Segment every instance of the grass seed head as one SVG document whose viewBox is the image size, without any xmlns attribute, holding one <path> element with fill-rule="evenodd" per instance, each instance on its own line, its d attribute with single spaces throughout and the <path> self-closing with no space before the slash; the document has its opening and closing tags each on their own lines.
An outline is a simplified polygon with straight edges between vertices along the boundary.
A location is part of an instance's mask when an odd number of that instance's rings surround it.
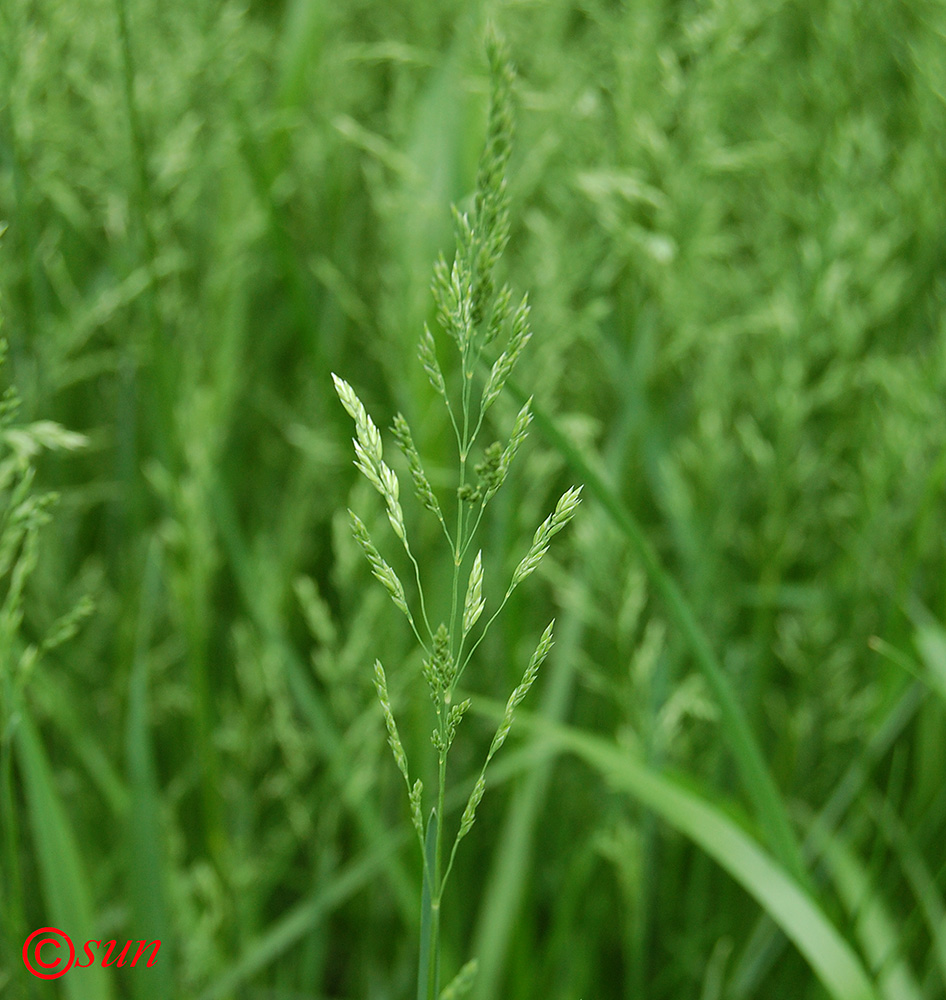
<svg viewBox="0 0 946 1000">
<path fill-rule="evenodd" d="M 494 363 L 482 395 L 481 412 L 485 413 L 501 393 L 523 350 L 532 336 L 528 321 L 529 311 L 527 297 L 524 297 L 513 318 L 513 330 L 508 345 Z"/>
<path fill-rule="evenodd" d="M 366 456 L 367 461 L 375 465 L 382 462 L 382 446 L 380 434 L 376 426 L 352 388 L 345 380 L 332 373 L 332 378 L 339 398 L 346 410 L 355 422 L 357 437 Z"/>
<path fill-rule="evenodd" d="M 485 496 L 486 502 L 496 493 L 503 483 L 519 449 L 527 436 L 528 428 L 532 420 L 531 406 L 533 397 L 529 398 L 518 413 L 508 444 L 501 454 L 497 469 L 492 484 L 487 490 Z"/>
<path fill-rule="evenodd" d="M 525 698 L 534 682 L 553 644 L 554 618 L 543 633 L 520 682 L 509 697 L 502 721 L 493 739 L 487 757 L 487 764 L 505 741 L 512 726 L 515 710 Z"/>
<path fill-rule="evenodd" d="M 398 767 L 407 782 L 410 790 L 407 760 L 399 735 L 392 711 L 387 685 L 386 676 L 380 661 L 376 659 L 374 667 L 374 682 L 388 733 L 388 741 Z"/>
<path fill-rule="evenodd" d="M 521 561 L 514 572 L 507 596 L 526 578 L 535 570 L 548 550 L 551 538 L 566 526 L 575 514 L 580 503 L 581 486 L 569 488 L 559 500 L 553 513 L 549 515 L 536 531 L 528 553 Z"/>
<path fill-rule="evenodd" d="M 484 343 L 489 344 L 498 338 L 509 317 L 512 297 L 512 290 L 507 283 L 500 289 L 495 298 L 487 327 Z"/>
<path fill-rule="evenodd" d="M 361 546 L 369 563 L 373 574 L 382 584 L 389 593 L 394 603 L 413 625 L 413 619 L 407 603 L 403 586 L 392 567 L 381 556 L 371 539 L 366 526 L 356 514 L 349 509 L 349 513 L 355 538 Z"/>
<path fill-rule="evenodd" d="M 463 635 L 466 636 L 484 611 L 485 602 L 482 596 L 483 571 L 482 560 L 482 550 L 477 552 L 470 574 L 464 607 L 463 622 Z"/>
<path fill-rule="evenodd" d="M 445 381 L 436 356 L 435 343 L 433 336 L 425 322 L 424 331 L 419 344 L 418 355 L 433 387 L 443 399 L 447 400 Z"/>
<path fill-rule="evenodd" d="M 535 533 L 529 551 L 517 567 L 505 598 L 467 650 L 464 643 L 485 612 L 483 550 L 474 555 L 462 603 L 460 569 L 478 528 L 486 505 L 502 486 L 527 435 L 532 418 L 531 398 L 520 408 L 505 448 L 497 441 L 486 447 L 470 482 L 467 464 L 487 414 L 501 395 L 532 336 L 527 295 L 514 307 L 510 286 L 495 287 L 495 268 L 509 240 L 510 228 L 506 174 L 512 143 L 512 67 L 499 41 L 492 35 L 488 45 L 491 84 L 486 143 L 479 164 L 472 210 L 468 214 L 453 210 L 456 248 L 452 261 L 440 256 L 434 267 L 432 290 L 438 325 L 459 351 L 459 388 L 453 400 L 437 358 L 435 337 L 425 324 L 417 353 L 431 384 L 443 400 L 456 438 L 459 463 L 456 536 L 449 531 L 405 417 L 396 414 L 391 430 L 408 466 L 417 500 L 439 520 L 449 545 L 453 571 L 449 619 L 431 634 L 419 564 L 408 546 L 397 477 L 383 459 L 380 434 L 349 383 L 333 375 L 337 394 L 355 422 L 355 464 L 384 499 L 390 526 L 403 543 L 414 566 L 420 602 L 420 619 L 430 635 L 429 647 L 415 628 L 400 580 L 373 544 L 362 521 L 352 513 L 353 529 L 375 575 L 410 622 L 426 654 L 421 665 L 437 717 L 431 740 L 439 759 L 436 818 L 435 863 L 430 864 L 421 806 L 422 783 L 409 784 L 406 757 L 395 724 L 383 670 L 376 662 L 375 681 L 397 766 L 407 782 L 412 819 L 429 874 L 440 872 L 446 758 L 471 701 L 450 704 L 458 678 L 516 586 L 536 569 L 554 535 L 576 514 L 580 490 L 569 489 Z M 486 787 L 486 769 L 508 736 L 516 709 L 529 692 L 551 647 L 553 623 L 548 624 L 517 687 L 513 690 L 461 817 L 446 871 L 433 890 L 439 900 L 459 842 L 469 833 Z M 481 391 L 473 394 L 485 347 L 504 335 L 508 338 L 484 378 Z M 468 990 L 475 966 L 470 962 L 443 994 L 444 1000 L 455 1000 Z M 465 509 L 479 503 L 479 511 Z"/>
<path fill-rule="evenodd" d="M 494 289 L 493 278 L 495 267 L 508 242 L 510 231 L 509 201 L 505 176 L 511 152 L 513 136 L 512 90 L 514 70 L 504 46 L 496 35 L 492 34 L 487 44 L 491 86 L 486 141 L 480 160 L 477 176 L 473 226 L 478 238 L 475 266 L 475 279 L 472 291 L 474 323 L 479 324 L 483 319 Z"/>
<path fill-rule="evenodd" d="M 441 509 L 423 467 L 408 424 L 404 417 L 399 412 L 394 418 L 392 429 L 399 447 L 406 458 L 414 486 L 415 495 L 425 508 L 435 514 L 439 520 L 443 520 Z"/>
</svg>

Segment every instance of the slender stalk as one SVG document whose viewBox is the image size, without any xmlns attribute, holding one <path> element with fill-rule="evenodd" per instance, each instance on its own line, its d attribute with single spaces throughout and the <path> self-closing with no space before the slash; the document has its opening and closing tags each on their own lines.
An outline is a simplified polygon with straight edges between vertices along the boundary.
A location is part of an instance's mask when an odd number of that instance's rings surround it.
<svg viewBox="0 0 946 1000">
<path fill-rule="evenodd" d="M 438 795 L 436 837 L 435 846 L 434 881 L 435 892 L 432 902 L 432 936 L 431 973 L 429 995 L 429 1000 L 439 1000 L 439 939 L 442 891 L 442 865 L 444 818 L 445 812 L 446 773 L 446 753 L 440 753 L 438 781 Z"/>
<path fill-rule="evenodd" d="M 434 634 L 430 624 L 427 612 L 421 580 L 419 564 L 411 551 L 407 547 L 407 553 L 413 566 L 419 597 L 422 620 L 426 629 L 429 638 L 432 642 Z M 422 647 L 427 650 L 426 644 L 421 640 Z"/>
<path fill-rule="evenodd" d="M 449 622 L 451 638 L 454 634 L 454 628 L 456 620 L 458 606 L 459 572 L 462 561 L 462 546 L 463 500 L 458 498 L 456 547 L 453 554 L 454 559 L 452 586 L 451 608 Z M 461 486 L 463 481 L 462 476 L 463 465 L 461 461 Z"/>
<path fill-rule="evenodd" d="M 431 964 L 432 957 L 438 951 L 434 944 L 433 894 L 432 881 L 432 873 L 435 867 L 435 844 L 439 825 L 437 813 L 435 809 L 431 814 L 427 827 L 425 843 L 425 861 L 422 887 L 417 1000 L 430 1000 L 429 988 L 433 980 Z M 439 913 L 437 933 L 439 935 Z"/>
</svg>

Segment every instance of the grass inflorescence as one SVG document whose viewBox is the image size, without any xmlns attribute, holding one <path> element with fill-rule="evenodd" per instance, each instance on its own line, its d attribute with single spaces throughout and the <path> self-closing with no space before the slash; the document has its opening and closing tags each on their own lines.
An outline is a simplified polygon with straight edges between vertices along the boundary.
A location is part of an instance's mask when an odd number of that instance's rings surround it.
<svg viewBox="0 0 946 1000">
<path fill-rule="evenodd" d="M 443 400 L 456 441 L 459 464 L 452 531 L 426 473 L 406 418 L 397 413 L 391 430 L 408 464 L 416 500 L 440 522 L 452 571 L 449 617 L 434 629 L 428 616 L 421 566 L 430 566 L 430 555 L 415 556 L 408 539 L 397 476 L 384 461 L 381 434 L 350 384 L 336 374 L 332 376 L 338 397 L 355 423 L 355 465 L 383 499 L 390 527 L 403 547 L 415 574 L 418 611 L 412 614 L 403 584 L 378 550 L 362 520 L 349 510 L 354 532 L 374 575 L 406 618 L 424 653 L 423 671 L 437 724 L 430 738 L 437 757 L 437 787 L 427 823 L 423 820 L 423 781 L 411 782 L 407 757 L 394 719 L 384 667 L 375 660 L 375 684 L 396 765 L 404 778 L 423 865 L 423 885 L 417 1000 L 463 996 L 472 986 L 476 960 L 464 965 L 442 995 L 440 988 L 440 915 L 443 896 L 460 842 L 470 832 L 486 787 L 487 767 L 508 736 L 516 707 L 524 700 L 553 644 L 553 621 L 546 627 L 519 683 L 509 698 L 448 850 L 446 803 L 448 755 L 471 700 L 454 701 L 459 682 L 478 647 L 518 586 L 536 570 L 554 535 L 574 517 L 580 502 L 581 487 L 569 488 L 537 529 L 528 552 L 516 566 L 504 596 L 479 630 L 474 630 L 486 607 L 482 549 L 469 559 L 486 507 L 502 486 L 531 422 L 531 399 L 521 407 L 505 447 L 496 441 L 485 449 L 471 476 L 469 466 L 489 409 L 500 396 L 531 334 L 526 297 L 513 309 L 511 287 L 496 288 L 495 272 L 510 235 L 506 173 L 512 142 L 512 66 L 494 35 L 488 48 L 491 87 L 486 142 L 478 170 L 472 213 L 454 211 L 457 251 L 450 266 L 442 256 L 435 267 L 433 293 L 439 327 L 459 352 L 459 392 L 451 394 L 438 359 L 436 339 L 425 325 L 418 354 L 433 388 Z M 495 341 L 502 344 L 484 379 L 485 353 Z M 469 564 L 466 587 L 461 584 Z"/>
</svg>

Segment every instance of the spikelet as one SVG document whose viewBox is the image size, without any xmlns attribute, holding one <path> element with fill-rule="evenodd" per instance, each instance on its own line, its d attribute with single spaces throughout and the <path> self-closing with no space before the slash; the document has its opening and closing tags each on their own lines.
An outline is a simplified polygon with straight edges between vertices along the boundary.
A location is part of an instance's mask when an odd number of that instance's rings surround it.
<svg viewBox="0 0 946 1000">
<path fill-rule="evenodd" d="M 355 422 L 356 437 L 353 441 L 356 458 L 354 463 L 384 499 L 388 518 L 394 532 L 409 552 L 403 513 L 399 500 L 399 485 L 396 475 L 384 461 L 380 432 L 351 386 L 333 373 L 332 376 L 336 391 L 344 407 Z"/>
<path fill-rule="evenodd" d="M 501 393 L 522 352 L 532 335 L 528 320 L 529 310 L 527 296 L 524 296 L 515 314 L 513 321 L 513 331 L 507 346 L 494 363 L 483 392 L 481 403 L 481 413 L 485 413 Z"/>
<path fill-rule="evenodd" d="M 354 536 L 361 546 L 365 554 L 374 575 L 389 593 L 394 603 L 413 625 L 413 619 L 406 600 L 404 589 L 399 579 L 391 566 L 383 559 L 371 540 L 367 528 L 361 520 L 353 511 L 349 510 Z"/>
<path fill-rule="evenodd" d="M 516 454 L 527 436 L 527 431 L 532 419 L 531 405 L 532 398 L 531 395 L 518 413 L 509 442 L 500 457 L 494 482 L 487 491 L 485 499 L 487 502 L 503 484 Z"/>
<path fill-rule="evenodd" d="M 504 743 L 512 726 L 515 710 L 523 701 L 535 680 L 539 670 L 550 650 L 553 643 L 554 618 L 544 631 L 519 684 L 509 697 L 501 724 L 493 738 L 487 757 L 487 764 Z"/>
<path fill-rule="evenodd" d="M 476 810 L 485 792 L 486 784 L 485 775 L 490 762 L 506 740 L 513 722 L 515 710 L 525 698 L 553 644 L 554 618 L 543 633 L 520 683 L 514 690 L 508 699 L 502 720 L 494 736 L 481 771 L 475 784 L 462 815 L 456 840 L 457 844 L 465 837 L 472 827 L 475 820 Z"/>
<path fill-rule="evenodd" d="M 477 552 L 470 574 L 464 607 L 462 631 L 464 636 L 469 632 L 481 615 L 485 605 L 485 601 L 482 596 L 483 571 L 482 560 L 482 550 Z"/>
<path fill-rule="evenodd" d="M 424 470 L 408 424 L 404 417 L 399 412 L 393 420 L 392 431 L 401 450 L 407 460 L 409 469 L 414 485 L 415 494 L 425 508 L 435 514 L 439 520 L 443 521 L 443 516 L 439 504 Z"/>
<path fill-rule="evenodd" d="M 376 658 L 374 668 L 374 682 L 388 733 L 388 742 L 399 770 L 404 778 L 408 791 L 412 822 L 420 838 L 423 839 L 423 826 L 421 809 L 422 783 L 418 778 L 412 787 L 409 777 L 407 758 L 398 731 L 391 706 L 386 677 L 382 664 Z"/>
<path fill-rule="evenodd" d="M 559 500 L 553 513 L 549 515 L 536 531 L 528 553 L 516 567 L 506 597 L 510 595 L 517 586 L 535 570 L 548 549 L 551 538 L 563 528 L 572 519 L 580 503 L 581 486 L 569 488 Z"/>
<path fill-rule="evenodd" d="M 441 397 L 446 401 L 447 397 L 445 381 L 436 356 L 434 338 L 425 322 L 424 327 L 424 333 L 420 341 L 418 352 L 419 357 L 432 385 Z"/>
<path fill-rule="evenodd" d="M 409 793 L 411 788 L 408 773 L 407 758 L 400 739 L 390 702 L 385 672 L 380 661 L 376 659 L 374 666 L 374 681 L 386 726 L 388 733 L 388 741 L 398 768 L 401 772 L 408 785 Z"/>
</svg>

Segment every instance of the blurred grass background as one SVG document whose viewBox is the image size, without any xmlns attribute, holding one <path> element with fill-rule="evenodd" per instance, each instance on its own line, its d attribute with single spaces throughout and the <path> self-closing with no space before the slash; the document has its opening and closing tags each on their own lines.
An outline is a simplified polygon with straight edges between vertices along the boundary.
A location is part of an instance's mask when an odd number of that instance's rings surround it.
<svg viewBox="0 0 946 1000">
<path fill-rule="evenodd" d="M 537 524 L 571 481 L 588 483 L 581 515 L 485 645 L 469 688 L 485 697 L 455 754 L 453 780 L 466 792 L 490 737 L 491 702 L 512 688 L 547 617 L 558 615 L 557 643 L 460 855 L 444 918 L 445 976 L 478 954 L 476 998 L 932 1000 L 946 996 L 946 502 L 946 6 L 939 0 L 531 2 L 250 0 L 6 0 L 0 10 L 0 311 L 25 421 L 52 420 L 89 438 L 84 450 L 37 454 L 37 488 L 60 492 L 23 595 L 3 555 L 0 996 L 107 998 L 393 998 L 411 995 L 416 962 L 419 868 L 369 671 L 383 654 L 408 752 L 421 761 L 430 726 L 409 634 L 349 538 L 345 506 L 380 514 L 350 463 L 349 422 L 331 391 L 330 369 L 347 377 L 382 426 L 403 410 L 438 488 L 450 488 L 451 442 L 415 354 L 436 253 L 452 248 L 449 206 L 470 197 L 485 119 L 484 18 L 496 19 L 518 64 L 518 135 L 510 175 L 514 232 L 504 266 L 514 289 L 530 291 L 535 335 L 517 378 L 542 410 L 525 455 L 487 522 L 485 593 L 494 600 Z M 162 939 L 154 969 L 75 970 L 53 984 L 26 975 L 19 952 L 29 931 L 50 923 L 83 938 Z M 84 594 L 96 603 L 80 630 L 12 684 L 16 664 Z M 419 517 L 412 536 L 435 545 L 438 535 Z M 4 479 L 4 532 L 15 507 Z"/>
</svg>

